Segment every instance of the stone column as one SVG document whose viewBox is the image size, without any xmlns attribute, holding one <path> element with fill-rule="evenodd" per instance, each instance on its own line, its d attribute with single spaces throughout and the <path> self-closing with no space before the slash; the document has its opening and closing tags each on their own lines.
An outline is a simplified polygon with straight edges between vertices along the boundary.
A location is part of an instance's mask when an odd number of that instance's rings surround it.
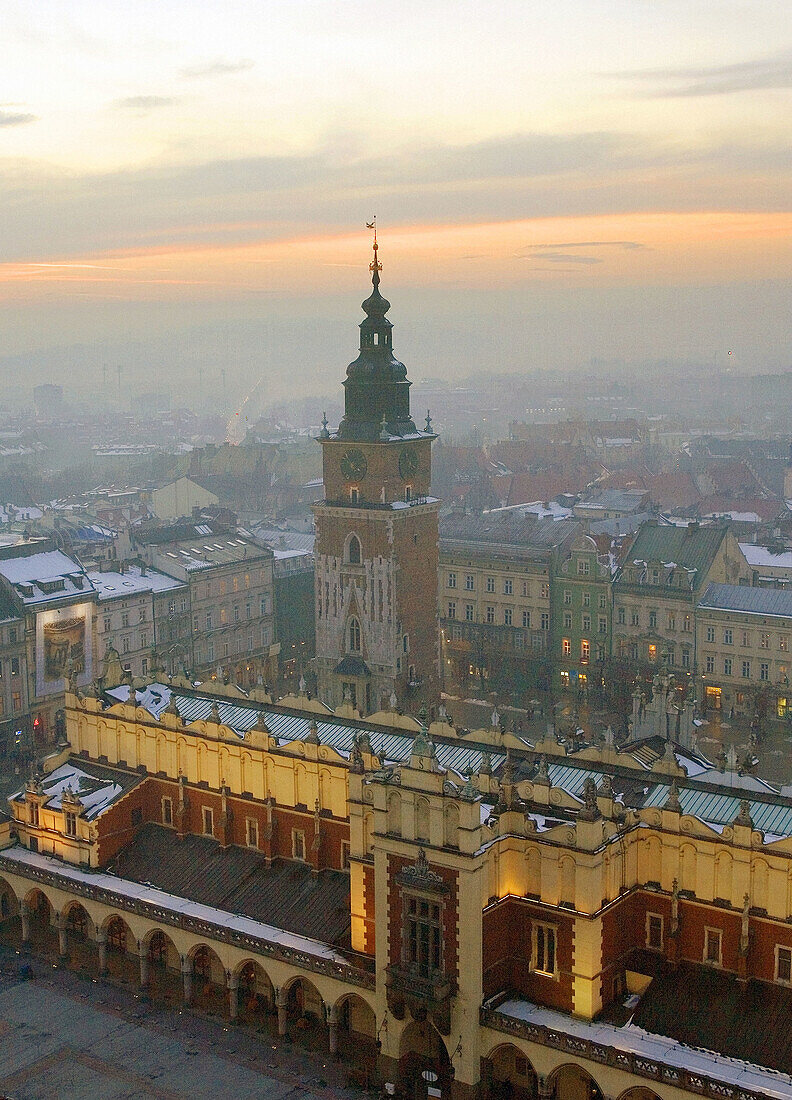
<svg viewBox="0 0 792 1100">
<path fill-rule="evenodd" d="M 58 952 L 61 959 L 68 958 L 68 947 L 66 925 L 66 917 L 60 913 L 57 918 L 58 940 Z"/>
<path fill-rule="evenodd" d="M 336 1055 L 338 1048 L 338 1014 L 336 1006 L 332 1005 L 329 1009 L 327 1017 L 328 1025 L 329 1051 L 331 1055 Z"/>
<path fill-rule="evenodd" d="M 236 1022 L 238 1017 L 239 1005 L 239 997 L 238 993 L 239 985 L 239 976 L 229 972 L 227 979 L 227 986 L 229 993 L 229 1017 L 232 1022 Z"/>
<path fill-rule="evenodd" d="M 287 1031 L 287 1013 L 288 995 L 286 990 L 280 988 L 276 990 L 276 999 L 278 1022 L 278 1035 L 282 1037 L 286 1035 Z"/>
<path fill-rule="evenodd" d="M 186 1006 L 190 1005 L 192 998 L 192 960 L 187 956 L 182 956 L 181 965 L 183 980 L 183 1001 Z"/>
<path fill-rule="evenodd" d="M 149 975 L 149 961 L 147 945 L 142 941 L 138 941 L 139 970 L 139 979 L 140 987 L 144 988 L 148 985 Z"/>
<path fill-rule="evenodd" d="M 538 1078 L 538 1088 L 537 1088 L 539 1100 L 553 1100 L 555 1092 L 554 1086 L 546 1077 L 539 1075 Z"/>
<path fill-rule="evenodd" d="M 97 939 L 99 962 L 99 975 L 102 976 L 106 974 L 107 970 L 107 934 L 103 931 L 97 932 Z"/>
<path fill-rule="evenodd" d="M 22 946 L 29 944 L 31 938 L 30 917 L 30 908 L 27 902 L 23 900 L 20 905 L 21 925 Z"/>
</svg>

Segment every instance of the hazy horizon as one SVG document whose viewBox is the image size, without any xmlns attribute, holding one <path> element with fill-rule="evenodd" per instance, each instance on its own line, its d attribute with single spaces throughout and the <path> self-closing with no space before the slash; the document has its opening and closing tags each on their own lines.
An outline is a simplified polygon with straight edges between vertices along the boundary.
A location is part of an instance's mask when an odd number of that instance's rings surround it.
<svg viewBox="0 0 792 1100">
<path fill-rule="evenodd" d="M 478 371 L 568 370 L 596 359 L 633 366 L 665 360 L 750 374 L 790 367 L 789 291 L 792 284 L 792 161 L 788 120 L 792 87 L 792 33 L 786 4 L 769 0 L 731 0 L 709 5 L 592 0 L 479 5 L 407 2 L 387 16 L 361 2 L 266 4 L 235 0 L 223 6 L 166 0 L 156 6 L 47 0 L 35 8 L 13 0 L 4 6 L 5 76 L 0 115 L 0 192 L 6 217 L 0 241 L 0 376 L 16 406 L 38 382 L 53 381 L 85 394 L 122 366 L 122 386 L 176 391 L 226 370 L 231 400 L 262 377 L 271 400 L 337 387 L 355 350 L 360 301 L 367 294 L 370 240 L 363 223 L 378 214 L 384 291 L 391 300 L 395 350 L 413 377 L 463 378 Z"/>
</svg>

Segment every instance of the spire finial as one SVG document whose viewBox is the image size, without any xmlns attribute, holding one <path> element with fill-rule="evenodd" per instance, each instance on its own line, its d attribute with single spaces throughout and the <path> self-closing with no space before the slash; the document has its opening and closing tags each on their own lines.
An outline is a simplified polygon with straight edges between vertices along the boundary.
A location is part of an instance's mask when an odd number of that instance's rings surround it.
<svg viewBox="0 0 792 1100">
<path fill-rule="evenodd" d="M 369 266 L 372 273 L 372 282 L 375 289 L 378 288 L 380 280 L 379 273 L 381 270 L 381 265 L 378 260 L 378 247 L 377 234 L 376 217 L 375 215 L 371 223 L 366 223 L 366 227 L 373 230 L 373 259 Z"/>
</svg>

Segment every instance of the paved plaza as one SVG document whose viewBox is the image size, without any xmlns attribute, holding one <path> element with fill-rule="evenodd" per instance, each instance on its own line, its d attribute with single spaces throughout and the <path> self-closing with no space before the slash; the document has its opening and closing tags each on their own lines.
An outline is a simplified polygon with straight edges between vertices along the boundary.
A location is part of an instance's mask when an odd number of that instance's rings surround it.
<svg viewBox="0 0 792 1100">
<path fill-rule="evenodd" d="M 138 1097 L 153 1097 L 159 1100 L 205 1100 L 232 1097 L 236 1100 L 280 1100 L 299 1096 L 321 1100 L 358 1100 L 367 1094 L 345 1087 L 345 1067 L 322 1054 L 283 1042 L 275 1043 L 269 1035 L 232 1027 L 188 1013 L 161 1010 L 137 1000 L 128 990 L 88 980 L 67 971 L 49 970 L 34 962 L 34 978 L 20 981 L 13 953 L 4 953 L 5 972 L 0 978 L 0 1096 L 14 1100 L 131 1100 Z"/>
</svg>

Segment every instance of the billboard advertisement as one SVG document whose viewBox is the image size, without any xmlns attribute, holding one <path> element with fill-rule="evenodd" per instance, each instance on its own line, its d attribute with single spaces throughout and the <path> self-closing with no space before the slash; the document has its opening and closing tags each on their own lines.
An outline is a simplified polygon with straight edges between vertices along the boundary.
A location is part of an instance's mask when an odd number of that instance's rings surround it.
<svg viewBox="0 0 792 1100">
<path fill-rule="evenodd" d="M 36 624 L 36 690 L 38 696 L 57 693 L 63 690 L 64 681 L 72 672 L 82 686 L 92 678 L 92 605 L 80 604 L 56 610 L 39 613 Z"/>
</svg>

